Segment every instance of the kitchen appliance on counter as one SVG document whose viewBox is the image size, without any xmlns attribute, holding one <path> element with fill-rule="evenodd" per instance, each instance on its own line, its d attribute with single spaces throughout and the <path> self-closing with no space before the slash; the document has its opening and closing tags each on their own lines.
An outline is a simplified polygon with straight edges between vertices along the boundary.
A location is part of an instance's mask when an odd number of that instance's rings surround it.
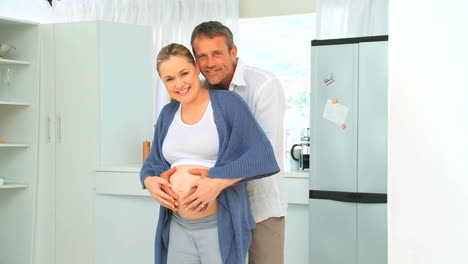
<svg viewBox="0 0 468 264">
<path fill-rule="evenodd" d="M 292 159 L 299 162 L 299 169 L 302 170 L 309 169 L 310 149 L 310 129 L 308 128 L 303 130 L 300 143 L 294 144 L 292 146 L 290 152 Z M 297 151 L 297 148 L 300 148 L 300 151 Z"/>
</svg>

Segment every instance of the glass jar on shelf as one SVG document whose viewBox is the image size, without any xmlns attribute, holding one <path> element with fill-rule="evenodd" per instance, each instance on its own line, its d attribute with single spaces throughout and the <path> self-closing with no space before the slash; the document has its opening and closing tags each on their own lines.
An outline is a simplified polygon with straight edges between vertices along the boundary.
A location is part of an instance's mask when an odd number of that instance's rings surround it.
<svg viewBox="0 0 468 264">
<path fill-rule="evenodd" d="M 9 67 L 3 67 L 1 70 L 1 78 L 0 95 L 0 99 L 3 100 L 8 101 L 13 99 L 13 90 L 12 92 L 13 86 L 13 77 L 14 79 L 13 72 L 13 68 Z"/>
</svg>

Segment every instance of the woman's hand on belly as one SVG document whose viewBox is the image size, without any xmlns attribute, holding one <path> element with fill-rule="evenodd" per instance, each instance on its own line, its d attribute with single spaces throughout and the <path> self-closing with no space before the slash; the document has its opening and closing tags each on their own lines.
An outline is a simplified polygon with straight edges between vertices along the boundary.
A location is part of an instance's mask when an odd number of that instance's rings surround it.
<svg viewBox="0 0 468 264">
<path fill-rule="evenodd" d="M 178 196 L 171 190 L 169 182 L 168 182 L 172 174 L 176 172 L 176 168 L 172 168 L 160 174 L 160 176 L 154 176 L 148 177 L 144 180 L 144 184 L 153 198 L 163 206 L 170 209 L 176 213 L 179 202 L 177 202 Z"/>
</svg>

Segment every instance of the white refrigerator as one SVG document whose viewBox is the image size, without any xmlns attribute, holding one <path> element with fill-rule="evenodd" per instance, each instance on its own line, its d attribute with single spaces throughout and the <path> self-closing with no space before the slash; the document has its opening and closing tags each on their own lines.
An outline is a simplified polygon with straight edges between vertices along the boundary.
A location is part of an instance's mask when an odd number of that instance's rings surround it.
<svg viewBox="0 0 468 264">
<path fill-rule="evenodd" d="M 383 264 L 387 263 L 387 88 L 387 44 L 388 36 L 373 36 L 357 38 L 320 40 L 312 41 L 312 56 L 311 122 L 309 202 L 310 236 L 310 263 L 329 264 Z"/>
</svg>

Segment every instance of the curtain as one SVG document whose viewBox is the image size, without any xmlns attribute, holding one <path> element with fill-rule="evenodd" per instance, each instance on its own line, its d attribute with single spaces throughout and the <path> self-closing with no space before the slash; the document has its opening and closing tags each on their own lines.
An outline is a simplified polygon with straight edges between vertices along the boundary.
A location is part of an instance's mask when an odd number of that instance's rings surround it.
<svg viewBox="0 0 468 264">
<path fill-rule="evenodd" d="M 0 0 L 0 17 L 12 18 L 16 18 L 22 20 L 38 22 L 50 22 L 50 18 L 52 13 L 52 9 L 49 4 L 46 0 Z"/>
<path fill-rule="evenodd" d="M 388 0 L 318 0 L 317 5 L 317 39 L 328 39 L 341 38 L 358 37 L 380 35 L 388 35 Z"/>
<path fill-rule="evenodd" d="M 236 38 L 238 30 L 239 8 L 239 0 L 63 0 L 59 1 L 54 1 L 54 22 L 64 22 L 98 20 L 135 24 L 142 25 L 152 26 L 155 55 L 162 47 L 173 42 L 181 43 L 186 46 L 191 50 L 190 41 L 191 33 L 194 27 L 204 21 L 215 20 L 219 21 L 231 29 Z M 158 76 L 155 86 L 154 104 L 155 106 L 154 113 L 156 117 L 162 108 L 169 100 L 166 91 Z"/>
</svg>

